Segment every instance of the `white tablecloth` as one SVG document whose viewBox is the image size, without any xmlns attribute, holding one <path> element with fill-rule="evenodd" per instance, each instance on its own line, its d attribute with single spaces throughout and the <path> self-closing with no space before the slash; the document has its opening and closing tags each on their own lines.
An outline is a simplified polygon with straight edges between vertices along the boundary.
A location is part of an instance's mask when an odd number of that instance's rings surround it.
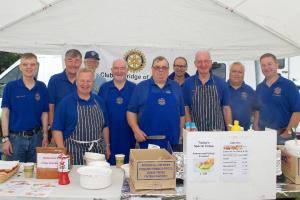
<svg viewBox="0 0 300 200">
<path fill-rule="evenodd" d="M 83 200 L 96 200 L 109 199 L 113 200 L 121 198 L 121 190 L 123 182 L 123 170 L 112 167 L 113 171 L 112 176 L 112 185 L 106 188 L 97 190 L 91 190 L 85 189 L 80 186 L 79 175 L 76 170 L 81 166 L 73 166 L 71 173 L 69 173 L 70 183 L 69 185 L 58 185 L 50 194 L 47 198 L 30 198 L 19 196 L 0 196 L 0 199 L 31 199 L 35 200 L 39 199 L 56 200 L 68 199 Z M 19 174 L 19 176 L 16 175 L 9 180 L 24 180 L 23 174 Z M 37 179 L 25 179 L 34 181 Z M 46 180 L 44 179 L 38 179 L 41 180 Z"/>
</svg>

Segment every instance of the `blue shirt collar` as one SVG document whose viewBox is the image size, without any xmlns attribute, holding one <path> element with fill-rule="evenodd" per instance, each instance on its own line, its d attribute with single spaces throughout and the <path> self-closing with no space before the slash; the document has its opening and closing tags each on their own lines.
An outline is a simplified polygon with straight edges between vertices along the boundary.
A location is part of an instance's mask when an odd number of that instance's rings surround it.
<svg viewBox="0 0 300 200">
<path fill-rule="evenodd" d="M 112 80 L 108 82 L 108 87 L 111 88 L 115 88 L 115 86 L 113 80 Z"/>
<path fill-rule="evenodd" d="M 112 89 L 112 88 L 116 88 L 114 84 L 113 80 L 112 80 L 108 82 L 108 87 Z M 122 89 L 127 87 L 128 83 L 128 80 L 126 80 L 123 88 Z"/>
<path fill-rule="evenodd" d="M 25 85 L 22 77 L 21 79 L 17 80 L 18 85 L 21 87 L 28 89 Z M 35 84 L 31 90 L 34 90 L 37 86 L 37 81 L 35 81 Z"/>
<path fill-rule="evenodd" d="M 68 81 L 69 81 L 68 76 L 67 78 L 66 70 L 65 70 L 60 74 L 62 75 L 62 79 Z"/>
<path fill-rule="evenodd" d="M 151 76 L 152 77 L 148 80 L 150 80 L 150 84 L 153 85 L 157 86 L 158 87 L 156 83 L 154 81 L 153 77 Z M 167 78 L 166 82 L 163 88 L 165 88 L 165 87 L 170 85 L 171 80 Z"/>
<path fill-rule="evenodd" d="M 284 78 L 280 75 L 282 74 L 278 74 L 279 76 L 277 80 L 271 85 L 271 87 L 276 84 L 282 82 Z M 263 81 L 263 84 L 267 86 L 266 81 L 266 77 Z"/>
<path fill-rule="evenodd" d="M 66 71 L 65 69 L 61 74 L 62 80 L 66 81 L 72 84 L 76 84 L 76 80 L 74 83 L 70 82 L 70 81 L 67 76 Z"/>
<path fill-rule="evenodd" d="M 81 99 L 78 95 L 77 91 L 73 93 L 73 96 L 74 100 L 78 101 L 80 103 L 85 103 L 89 104 L 94 101 L 95 96 L 94 95 L 91 91 L 90 96 L 91 97 L 87 100 Z"/>
<path fill-rule="evenodd" d="M 168 77 L 169 79 L 174 80 L 175 74 L 175 72 L 172 72 Z M 184 75 L 186 79 L 187 78 L 190 77 L 190 76 L 186 71 Z"/>
<path fill-rule="evenodd" d="M 236 89 L 231 86 L 230 81 L 229 79 L 227 82 L 227 83 L 229 87 L 235 89 L 235 90 L 244 88 L 245 86 L 245 82 L 243 81 L 240 87 Z"/>
<path fill-rule="evenodd" d="M 215 76 L 211 73 L 210 72 L 210 76 L 209 80 L 204 84 L 208 85 L 206 84 L 211 84 L 212 81 L 213 83 L 213 76 Z M 194 77 L 197 81 L 198 83 L 202 85 L 202 83 L 200 79 L 199 78 L 198 72 L 197 71 L 195 75 L 194 76 Z"/>
</svg>

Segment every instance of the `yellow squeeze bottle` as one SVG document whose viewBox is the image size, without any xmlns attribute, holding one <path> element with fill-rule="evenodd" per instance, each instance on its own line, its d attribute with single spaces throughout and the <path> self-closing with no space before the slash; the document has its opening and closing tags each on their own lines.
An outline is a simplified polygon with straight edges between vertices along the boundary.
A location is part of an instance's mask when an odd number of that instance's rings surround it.
<svg viewBox="0 0 300 200">
<path fill-rule="evenodd" d="M 239 121 L 238 120 L 234 120 L 234 124 L 231 128 L 231 131 L 242 131 L 243 130 L 239 125 Z"/>
</svg>

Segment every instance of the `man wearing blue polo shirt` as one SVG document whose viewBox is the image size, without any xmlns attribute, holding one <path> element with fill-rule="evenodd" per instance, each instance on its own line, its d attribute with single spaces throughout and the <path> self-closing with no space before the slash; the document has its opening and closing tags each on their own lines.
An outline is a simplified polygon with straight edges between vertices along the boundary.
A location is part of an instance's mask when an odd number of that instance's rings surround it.
<svg viewBox="0 0 300 200">
<path fill-rule="evenodd" d="M 106 79 L 96 72 L 96 70 L 99 66 L 100 58 L 98 53 L 94 51 L 87 51 L 84 58 L 84 63 L 85 67 L 94 71 L 95 75 L 94 84 L 93 83 L 93 88 L 92 92 L 97 95 L 102 84 L 106 82 Z"/>
<path fill-rule="evenodd" d="M 255 111 L 257 110 L 255 100 L 255 91 L 248 85 L 244 82 L 244 78 L 245 68 L 243 64 L 239 62 L 235 62 L 230 65 L 230 71 L 228 83 L 229 90 L 230 92 L 231 102 L 230 104 L 232 112 L 232 116 L 233 120 L 238 120 L 240 125 L 245 129 L 243 130 L 247 130 L 250 128 L 251 120 L 252 113 L 256 113 Z"/>
<path fill-rule="evenodd" d="M 2 104 L 2 127 L 3 137 L 2 141 L 3 145 L 3 153 L 7 156 L 8 160 L 18 160 L 21 162 L 36 162 L 36 153 L 35 148 L 41 146 L 48 146 L 48 94 L 46 86 L 43 82 L 38 81 L 34 78 L 37 72 L 38 64 L 36 55 L 30 53 L 26 53 L 21 56 L 21 62 L 19 67 L 22 74 L 22 78 L 18 80 L 9 82 L 6 86 L 4 90 Z"/>
<path fill-rule="evenodd" d="M 122 59 L 118 59 L 113 62 L 111 70 L 113 75 L 113 80 L 103 84 L 100 89 L 99 96 L 103 98 L 106 104 L 108 112 L 109 124 L 110 138 L 110 142 L 111 156 L 109 162 L 113 165 L 115 165 L 115 154 L 125 154 L 125 163 L 129 162 L 129 155 L 130 149 L 135 148 L 135 139 L 132 130 L 127 123 L 126 114 L 128 104 L 133 91 L 136 85 L 132 82 L 126 80 L 128 69 L 126 61 Z"/>
<path fill-rule="evenodd" d="M 108 120 L 106 108 L 105 104 L 102 98 L 92 93 L 93 82 L 94 78 L 94 72 L 91 70 L 86 68 L 82 68 L 78 70 L 76 81 L 77 87 L 77 91 L 67 96 L 59 103 L 55 112 L 54 120 L 52 130 L 54 141 L 58 147 L 66 147 L 72 156 L 74 165 L 84 165 L 83 155 L 87 152 L 105 153 L 108 160 L 110 156 L 109 135 Z"/>
<path fill-rule="evenodd" d="M 228 87 L 226 83 L 223 79 L 219 77 L 214 75 L 210 72 L 212 67 L 212 61 L 209 52 L 205 51 L 198 51 L 195 56 L 195 60 L 194 63 L 197 69 L 197 73 L 193 76 L 186 80 L 183 86 L 183 94 L 185 99 L 185 103 L 186 121 L 194 121 L 199 131 L 212 131 L 214 130 L 223 131 L 227 128 L 228 131 L 229 126 L 232 122 L 231 110 L 230 105 L 230 98 L 229 91 Z"/>
<path fill-rule="evenodd" d="M 277 144 L 283 144 L 286 140 L 291 138 L 291 132 L 292 128 L 296 128 L 298 126 L 300 119 L 300 98 L 298 90 L 295 84 L 291 81 L 285 78 L 281 77 L 281 75 L 277 73 L 278 67 L 279 65 L 276 57 L 273 54 L 267 53 L 260 57 L 261 69 L 265 77 L 264 81 L 257 86 L 256 90 L 256 94 L 259 107 L 259 113 L 257 122 L 259 130 L 263 130 L 267 128 L 273 129 L 278 131 Z"/>
<path fill-rule="evenodd" d="M 173 68 L 174 72 L 170 74 L 168 78 L 175 81 L 181 86 L 182 86 L 184 82 L 190 75 L 186 72 L 187 70 L 187 62 L 186 58 L 182 57 L 176 57 L 173 64 Z"/>
<path fill-rule="evenodd" d="M 49 124 L 52 126 L 55 108 L 62 99 L 69 94 L 76 91 L 76 85 L 75 81 L 76 77 L 76 74 L 80 67 L 82 63 L 82 56 L 80 52 L 76 49 L 69 49 L 65 54 L 65 59 L 64 59 L 66 67 L 64 71 L 58 74 L 53 75 L 50 79 L 48 84 L 49 100 Z"/>
<path fill-rule="evenodd" d="M 184 109 L 182 93 L 179 85 L 175 82 L 169 79 L 168 80 L 169 68 L 169 64 L 165 57 L 159 56 L 153 60 L 152 67 L 152 75 L 151 79 L 143 81 L 137 85 L 132 95 L 128 108 L 127 116 L 128 122 L 134 133 L 135 138 L 139 143 L 141 148 L 147 148 L 149 144 L 153 144 L 158 145 L 163 148 L 167 148 L 168 143 L 173 144 L 178 144 L 181 135 L 184 122 Z M 163 135 L 167 138 L 164 140 L 151 140 L 146 137 L 154 135 Z"/>
</svg>

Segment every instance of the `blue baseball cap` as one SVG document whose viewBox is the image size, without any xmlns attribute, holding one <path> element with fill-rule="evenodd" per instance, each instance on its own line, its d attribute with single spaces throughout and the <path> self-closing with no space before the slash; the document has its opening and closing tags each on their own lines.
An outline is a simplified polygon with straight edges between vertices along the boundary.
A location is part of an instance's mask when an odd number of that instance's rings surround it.
<svg viewBox="0 0 300 200">
<path fill-rule="evenodd" d="M 99 55 L 97 52 L 93 51 L 87 51 L 85 55 L 84 59 L 93 59 L 100 60 Z"/>
</svg>

